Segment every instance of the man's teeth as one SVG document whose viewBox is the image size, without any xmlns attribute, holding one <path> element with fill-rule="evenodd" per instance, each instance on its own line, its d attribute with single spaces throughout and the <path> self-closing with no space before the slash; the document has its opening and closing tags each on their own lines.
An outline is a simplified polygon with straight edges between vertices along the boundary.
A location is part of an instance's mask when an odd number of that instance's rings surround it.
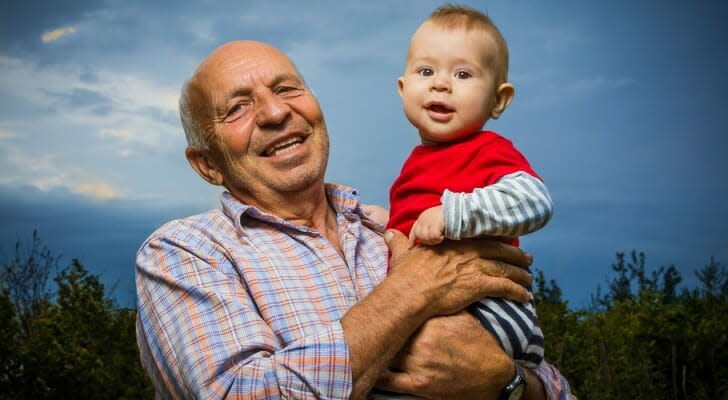
<svg viewBox="0 0 728 400">
<path fill-rule="evenodd" d="M 281 142 L 276 144 L 272 147 L 266 150 L 266 155 L 270 156 L 273 155 L 279 155 L 287 153 L 294 150 L 299 144 L 303 142 L 303 139 L 300 137 L 294 137 Z"/>
</svg>

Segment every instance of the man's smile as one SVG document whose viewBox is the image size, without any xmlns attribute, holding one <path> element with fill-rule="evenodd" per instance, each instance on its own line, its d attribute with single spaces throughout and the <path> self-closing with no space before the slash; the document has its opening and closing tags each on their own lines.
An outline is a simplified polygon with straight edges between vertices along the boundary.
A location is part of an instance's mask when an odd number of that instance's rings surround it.
<svg viewBox="0 0 728 400">
<path fill-rule="evenodd" d="M 279 156 L 284 155 L 290 153 L 294 151 L 305 141 L 304 137 L 300 135 L 291 136 L 278 141 L 272 144 L 266 148 L 262 155 L 267 156 Z"/>
</svg>

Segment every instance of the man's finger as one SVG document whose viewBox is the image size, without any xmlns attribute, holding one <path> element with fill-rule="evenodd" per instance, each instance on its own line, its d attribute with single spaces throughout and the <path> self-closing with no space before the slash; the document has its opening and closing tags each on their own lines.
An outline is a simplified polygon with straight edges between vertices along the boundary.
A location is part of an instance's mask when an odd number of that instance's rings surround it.
<svg viewBox="0 0 728 400">
<path fill-rule="evenodd" d="M 417 222 L 415 222 L 415 223 L 411 229 L 408 240 L 408 248 L 410 248 L 414 247 L 417 239 L 416 230 Z"/>
<path fill-rule="evenodd" d="M 484 281 L 482 286 L 483 290 L 487 297 L 503 298 L 526 304 L 529 300 L 529 295 L 527 290 L 522 286 L 514 282 L 507 278 L 488 277 Z"/>
<path fill-rule="evenodd" d="M 390 368 L 397 371 L 413 371 L 419 364 L 417 360 L 411 352 L 407 348 L 408 345 L 395 355 L 395 357 L 390 361 L 389 366 Z"/>
<path fill-rule="evenodd" d="M 398 230 L 390 229 L 385 232 L 384 238 L 386 242 L 389 247 L 391 255 L 391 260 L 395 260 L 410 247 L 408 245 L 409 241 L 408 238 L 402 233 Z M 389 265 L 393 265 L 396 263 L 393 262 Z"/>
<path fill-rule="evenodd" d="M 526 269 L 508 264 L 502 261 L 496 260 L 485 260 L 480 264 L 482 271 L 483 269 L 488 276 L 499 278 L 506 278 L 524 287 L 530 287 L 532 283 L 532 277 Z"/>
<path fill-rule="evenodd" d="M 515 266 L 524 268 L 528 268 L 531 264 L 533 260 L 531 256 L 520 248 L 509 245 L 496 240 L 470 239 L 464 240 L 446 242 L 453 249 L 459 253 L 464 254 L 475 251 L 475 255 L 484 259 L 496 259 Z"/>
<path fill-rule="evenodd" d="M 412 378 L 408 373 L 402 372 L 397 372 L 390 370 L 385 370 L 380 376 L 375 385 L 376 388 L 390 392 L 403 393 L 411 393 L 415 392 L 415 385 Z"/>
</svg>

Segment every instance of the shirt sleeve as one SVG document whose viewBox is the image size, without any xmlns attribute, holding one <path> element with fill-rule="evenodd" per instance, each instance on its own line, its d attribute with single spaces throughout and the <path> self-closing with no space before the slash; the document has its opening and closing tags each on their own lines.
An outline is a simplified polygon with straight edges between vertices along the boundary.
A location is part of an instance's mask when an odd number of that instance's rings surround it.
<svg viewBox="0 0 728 400">
<path fill-rule="evenodd" d="M 223 250 L 210 241 L 201 240 L 195 232 L 185 232 L 179 228 L 174 234 L 152 236 L 137 253 L 136 281 L 138 300 L 137 334 L 142 362 L 157 389 L 157 397 L 172 398 L 348 398 L 352 388 L 351 370 L 348 350 L 339 321 L 322 327 L 318 332 L 284 346 L 257 310 L 265 306 L 254 303 L 239 275 Z"/>
<path fill-rule="evenodd" d="M 546 362 L 541 362 L 537 368 L 533 370 L 543 383 L 545 389 L 547 400 L 577 400 L 577 397 L 572 394 L 568 382 L 559 371 L 559 370 Z"/>
<path fill-rule="evenodd" d="M 536 231 L 545 225 L 550 219 L 553 213 L 553 204 L 547 189 L 541 180 L 523 171 L 519 171 L 504 176 L 492 185 L 476 189 L 471 193 L 457 193 L 446 190 L 441 198 L 445 215 L 445 237 L 449 239 L 457 239 L 477 237 L 488 235 L 495 236 L 517 237 Z"/>
</svg>

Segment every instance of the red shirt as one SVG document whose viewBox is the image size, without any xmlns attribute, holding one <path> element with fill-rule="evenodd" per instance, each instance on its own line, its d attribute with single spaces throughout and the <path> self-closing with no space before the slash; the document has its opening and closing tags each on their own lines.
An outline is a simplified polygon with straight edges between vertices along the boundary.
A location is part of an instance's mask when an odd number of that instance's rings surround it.
<svg viewBox="0 0 728 400">
<path fill-rule="evenodd" d="M 540 179 L 526 159 L 513 145 L 511 141 L 491 131 L 484 131 L 456 142 L 434 145 L 420 145 L 415 147 L 403 166 L 400 174 L 390 189 L 390 217 L 387 227 L 399 230 L 408 235 L 414 223 L 420 214 L 427 209 L 441 204 L 441 197 L 445 189 L 459 193 L 472 193 L 475 189 L 492 185 L 505 175 L 521 171 Z"/>
</svg>

